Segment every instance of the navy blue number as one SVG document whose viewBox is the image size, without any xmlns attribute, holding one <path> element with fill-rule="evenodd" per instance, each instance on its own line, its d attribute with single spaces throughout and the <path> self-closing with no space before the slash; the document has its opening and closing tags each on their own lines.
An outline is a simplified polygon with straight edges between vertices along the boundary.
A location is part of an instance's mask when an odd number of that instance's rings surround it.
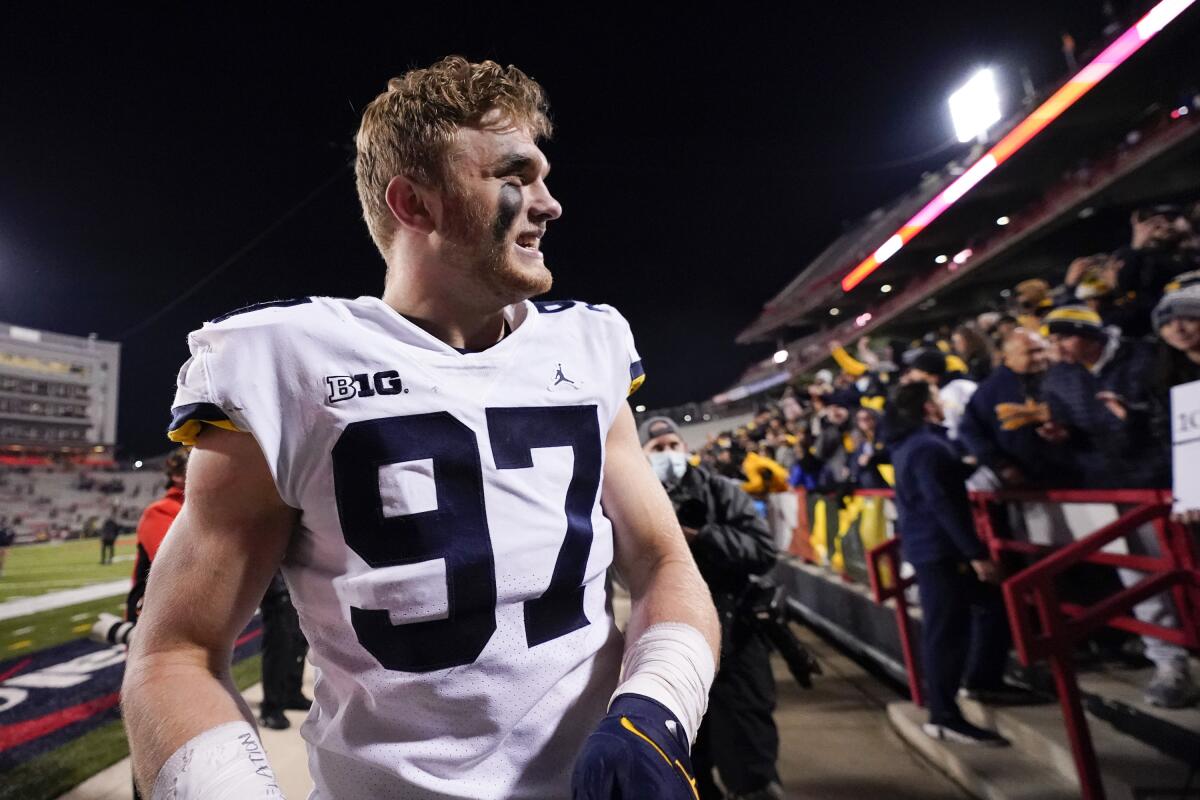
<svg viewBox="0 0 1200 800">
<path fill-rule="evenodd" d="M 593 539 L 591 515 L 601 478 L 601 440 L 596 405 L 486 409 L 491 448 L 498 469 L 517 469 L 533 467 L 532 448 L 572 446 L 575 464 L 565 499 L 566 533 L 558 554 L 549 587 L 541 597 L 525 602 L 524 613 L 527 644 L 532 647 L 557 638 L 585 626 L 583 578 Z"/>
<path fill-rule="evenodd" d="M 495 610 L 496 596 L 494 560 L 486 518 L 479 451 L 474 432 L 446 411 L 356 422 L 348 425 L 333 449 L 333 478 L 339 517 L 347 544 L 373 568 L 444 559 L 446 565 L 448 618 L 393 626 L 386 610 L 351 609 L 351 620 L 359 642 L 387 669 L 420 673 L 472 663 L 480 654 L 496 628 Z M 390 464 L 431 458 L 438 502 L 436 510 L 395 517 L 384 517 L 379 488 L 379 467 Z"/>
</svg>

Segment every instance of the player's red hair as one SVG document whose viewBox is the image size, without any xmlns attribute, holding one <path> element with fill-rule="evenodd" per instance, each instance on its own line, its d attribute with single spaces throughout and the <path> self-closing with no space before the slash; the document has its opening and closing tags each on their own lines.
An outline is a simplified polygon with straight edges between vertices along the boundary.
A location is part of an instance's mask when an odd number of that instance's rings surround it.
<svg viewBox="0 0 1200 800">
<path fill-rule="evenodd" d="M 547 100 L 540 85 L 514 66 L 503 67 L 491 60 L 474 64 L 459 56 L 449 56 L 429 67 L 412 70 L 389 81 L 388 88 L 366 107 L 356 139 L 356 180 L 359 197 L 370 233 L 380 250 L 386 252 L 394 234 L 395 222 L 385 200 L 385 190 L 393 177 L 401 174 L 420 184 L 435 187 L 447 186 L 447 153 L 457 128 L 477 126 L 489 111 L 498 110 L 505 122 L 528 130 L 535 138 L 549 137 L 552 132 Z"/>
</svg>

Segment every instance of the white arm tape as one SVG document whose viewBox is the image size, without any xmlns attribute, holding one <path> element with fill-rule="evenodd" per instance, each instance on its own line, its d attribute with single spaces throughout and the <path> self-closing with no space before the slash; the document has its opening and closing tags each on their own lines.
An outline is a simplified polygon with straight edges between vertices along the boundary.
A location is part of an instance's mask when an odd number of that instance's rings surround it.
<svg viewBox="0 0 1200 800">
<path fill-rule="evenodd" d="M 254 729 L 245 720 L 223 724 L 205 731 L 188 741 L 173 754 L 160 770 L 153 786 L 151 800 L 282 800 L 284 796 L 267 761 L 265 752 Z"/>
<path fill-rule="evenodd" d="M 622 667 L 623 678 L 613 695 L 613 699 L 622 694 L 638 694 L 655 700 L 672 712 L 684 727 L 689 743 L 694 742 L 708 703 L 708 697 L 715 673 L 715 664 L 711 649 L 703 635 L 695 627 L 682 623 L 667 622 L 651 625 L 625 652 Z"/>
</svg>

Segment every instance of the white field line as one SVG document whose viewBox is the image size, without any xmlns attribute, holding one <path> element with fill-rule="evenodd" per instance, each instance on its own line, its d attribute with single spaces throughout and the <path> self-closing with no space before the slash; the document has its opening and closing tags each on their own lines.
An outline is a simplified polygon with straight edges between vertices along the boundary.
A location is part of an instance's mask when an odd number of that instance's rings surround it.
<svg viewBox="0 0 1200 800">
<path fill-rule="evenodd" d="M 24 598 L 0 603 L 0 621 L 108 597 L 125 594 L 129 591 L 130 581 L 127 577 L 119 580 L 74 589 L 48 593 L 35 597 Z"/>
</svg>

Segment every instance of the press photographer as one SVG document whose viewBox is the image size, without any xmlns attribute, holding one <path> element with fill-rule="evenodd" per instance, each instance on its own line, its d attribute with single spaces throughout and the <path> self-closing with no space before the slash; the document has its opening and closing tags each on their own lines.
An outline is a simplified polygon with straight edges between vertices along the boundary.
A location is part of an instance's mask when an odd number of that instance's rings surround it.
<svg viewBox="0 0 1200 800">
<path fill-rule="evenodd" d="M 752 615 L 742 613 L 743 598 L 751 593 L 752 577 L 767 572 L 778 557 L 765 521 L 758 516 L 752 501 L 734 482 L 688 463 L 688 451 L 673 421 L 662 416 L 648 419 L 638 428 L 641 442 L 653 468 L 666 489 L 698 566 L 710 589 L 722 626 L 722 660 L 710 694 L 709 707 L 692 752 L 700 800 L 725 797 L 712 779 L 714 766 L 731 798 L 778 798 L 783 796 L 776 767 L 779 745 L 778 733 L 774 723 L 775 687 L 770 665 L 768 645 Z"/>
</svg>

